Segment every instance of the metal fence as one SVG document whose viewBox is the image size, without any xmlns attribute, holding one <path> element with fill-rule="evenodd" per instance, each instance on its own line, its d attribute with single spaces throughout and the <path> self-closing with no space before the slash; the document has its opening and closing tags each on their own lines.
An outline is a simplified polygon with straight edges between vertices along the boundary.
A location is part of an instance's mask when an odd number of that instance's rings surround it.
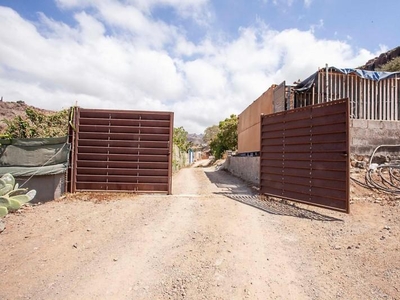
<svg viewBox="0 0 400 300">
<path fill-rule="evenodd" d="M 316 104 L 323 103 L 339 99 L 348 98 L 350 102 L 350 118 L 356 119 L 400 121 L 400 113 L 399 109 L 400 93 L 398 83 L 400 76 L 396 75 L 390 78 L 384 79 L 378 81 L 362 78 L 354 74 L 346 74 L 332 70 L 326 71 L 324 68 L 318 71 L 316 80 L 312 88 L 306 92 L 302 93 L 295 93 L 295 108 Z"/>
<path fill-rule="evenodd" d="M 279 197 L 345 212 L 349 212 L 349 133 L 348 100 L 344 99 L 273 114 L 262 116 L 261 121 L 260 181 L 260 193 Z"/>
<path fill-rule="evenodd" d="M 172 164 L 171 160 L 173 123 L 173 112 L 147 112 L 139 111 L 84 109 L 77 107 L 73 111 L 74 117 L 70 127 L 69 139 L 72 146 L 67 188 L 70 192 L 83 191 L 118 191 L 171 193 Z"/>
<path fill-rule="evenodd" d="M 283 82 L 274 88 L 273 93 L 273 100 L 274 112 L 280 112 L 286 110 L 287 110 L 286 95 L 286 90 L 285 86 L 286 84 L 284 80 Z"/>
</svg>

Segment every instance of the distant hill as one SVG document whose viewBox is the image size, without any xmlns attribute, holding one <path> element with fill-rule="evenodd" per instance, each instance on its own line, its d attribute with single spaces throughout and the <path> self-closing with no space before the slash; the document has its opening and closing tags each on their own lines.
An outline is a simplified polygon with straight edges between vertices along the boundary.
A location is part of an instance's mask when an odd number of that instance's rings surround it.
<svg viewBox="0 0 400 300">
<path fill-rule="evenodd" d="M 374 71 L 384 71 L 393 72 L 400 71 L 400 46 L 397 47 L 386 52 L 381 54 L 373 59 L 369 60 L 366 64 L 358 68 L 365 70 Z"/>
<path fill-rule="evenodd" d="M 201 134 L 197 134 L 193 133 L 195 134 L 188 134 L 187 137 L 188 141 L 193 143 L 193 145 L 200 145 L 204 144 L 203 137 L 205 135 Z"/>
<path fill-rule="evenodd" d="M 27 105 L 24 101 L 9 102 L 1 101 L 0 102 L 0 131 L 1 133 L 6 126 L 6 123 L 4 122 L 5 118 L 6 120 L 10 120 L 16 117 L 16 116 L 20 116 L 25 115 L 25 109 L 29 107 L 33 108 L 38 111 L 46 113 L 47 112 L 52 112 L 47 110 L 46 110 Z"/>
</svg>

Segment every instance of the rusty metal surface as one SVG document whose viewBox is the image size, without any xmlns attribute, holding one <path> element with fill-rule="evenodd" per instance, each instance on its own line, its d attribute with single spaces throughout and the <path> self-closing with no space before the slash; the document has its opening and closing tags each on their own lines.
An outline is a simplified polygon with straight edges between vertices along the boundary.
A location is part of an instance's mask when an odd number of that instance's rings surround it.
<svg viewBox="0 0 400 300">
<path fill-rule="evenodd" d="M 72 148 L 69 191 L 73 192 L 80 191 L 118 191 L 171 193 L 171 162 L 173 119 L 173 113 L 167 112 L 154 112 L 115 110 L 99 110 L 75 108 L 75 118 L 74 123 L 75 131 L 69 136 L 73 146 Z"/>
<path fill-rule="evenodd" d="M 263 116 L 261 120 L 260 182 L 260 193 L 327 208 L 349 213 L 349 105 L 347 99 L 343 99 L 269 115 Z"/>
<path fill-rule="evenodd" d="M 273 85 L 250 105 L 239 115 L 238 124 L 238 153 L 252 152 L 256 152 L 260 151 L 260 119 L 261 114 L 269 114 L 273 113 L 273 91 L 276 85 Z"/>
</svg>

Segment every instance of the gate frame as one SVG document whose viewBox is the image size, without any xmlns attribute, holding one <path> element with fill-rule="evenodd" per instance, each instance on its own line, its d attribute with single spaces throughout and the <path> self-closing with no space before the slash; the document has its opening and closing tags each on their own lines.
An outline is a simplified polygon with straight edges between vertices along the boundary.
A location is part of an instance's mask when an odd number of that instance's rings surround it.
<svg viewBox="0 0 400 300">
<path fill-rule="evenodd" d="M 163 149 L 168 150 L 167 190 L 168 191 L 159 191 L 123 190 L 125 189 L 118 190 L 84 189 L 77 189 L 76 185 L 77 183 L 77 168 L 78 152 L 80 116 L 81 108 L 76 106 L 70 108 L 70 114 L 68 134 L 68 141 L 72 145 L 69 158 L 69 164 L 66 185 L 66 190 L 69 192 L 74 193 L 78 191 L 105 192 L 122 192 L 145 193 L 165 193 L 168 195 L 172 195 L 172 161 L 173 139 L 174 112 L 150 111 L 123 110 L 101 109 L 88 109 L 84 108 L 84 110 L 95 112 L 125 113 L 160 115 L 169 116 L 169 134 L 168 132 L 169 139 L 167 143 L 168 147 Z"/>
<path fill-rule="evenodd" d="M 260 173 L 259 180 L 260 194 L 279 198 L 301 203 L 333 210 L 348 213 L 350 212 L 349 202 L 350 192 L 350 132 L 349 128 L 350 118 L 349 111 L 350 113 L 350 107 L 349 98 L 342 99 L 319 104 L 311 105 L 304 107 L 276 113 L 268 115 L 261 115 L 260 130 Z M 345 181 L 346 188 L 345 193 L 345 206 L 343 209 L 326 205 L 316 202 L 306 201 L 302 199 L 297 199 L 280 195 L 270 193 L 266 193 L 262 191 L 263 187 L 262 173 L 263 153 L 263 144 L 263 117 L 270 117 L 274 115 L 282 115 L 290 113 L 295 113 L 298 111 L 311 110 L 311 115 L 313 109 L 318 108 L 335 105 L 335 104 L 346 102 L 345 118 L 346 138 L 346 153 L 343 153 L 343 156 L 345 156 L 346 168 L 345 172 L 346 176 Z M 310 149 L 310 153 L 312 153 L 312 149 Z M 310 178 L 312 178 L 312 174 L 311 174 Z M 281 169 L 284 170 L 284 167 Z M 312 157 L 310 161 L 312 161 Z"/>
</svg>

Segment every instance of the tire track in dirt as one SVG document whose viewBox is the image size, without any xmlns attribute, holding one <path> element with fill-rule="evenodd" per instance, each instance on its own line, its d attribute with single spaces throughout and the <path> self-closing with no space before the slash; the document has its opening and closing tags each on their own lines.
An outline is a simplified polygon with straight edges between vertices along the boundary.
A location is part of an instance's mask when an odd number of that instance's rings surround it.
<svg viewBox="0 0 400 300">
<path fill-rule="evenodd" d="M 0 270 L 5 288 L 0 291 L 1 299 L 229 299 L 307 299 L 300 287 L 301 277 L 292 267 L 293 254 L 289 251 L 293 244 L 286 245 L 279 230 L 280 221 L 277 217 L 230 199 L 228 194 L 252 195 L 252 191 L 246 188 L 242 182 L 222 171 L 215 172 L 211 169 L 191 168 L 182 170 L 174 176 L 173 195 L 146 195 L 96 204 L 88 202 L 56 202 L 44 204 L 27 213 L 10 216 L 9 234 L 3 235 L 0 250 L 4 253 L 8 244 L 13 246 L 9 252 L 8 261 L 3 261 Z M 34 226 L 20 226 L 21 220 L 28 224 L 33 221 Z M 18 232 L 19 237 L 30 236 L 18 241 L 13 240 Z M 18 253 L 22 253 L 18 260 L 12 260 Z"/>
</svg>

